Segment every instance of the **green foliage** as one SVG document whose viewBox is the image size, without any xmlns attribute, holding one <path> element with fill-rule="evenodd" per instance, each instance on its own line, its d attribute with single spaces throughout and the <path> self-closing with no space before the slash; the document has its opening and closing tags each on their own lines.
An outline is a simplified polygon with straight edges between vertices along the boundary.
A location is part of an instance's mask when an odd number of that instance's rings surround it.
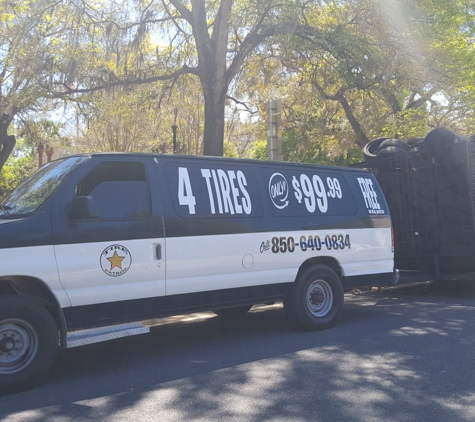
<svg viewBox="0 0 475 422">
<path fill-rule="evenodd" d="M 363 161 L 363 155 L 361 150 L 356 147 L 352 147 L 345 151 L 336 153 L 326 145 L 316 142 L 312 144 L 311 148 L 301 152 L 300 146 L 301 142 L 296 131 L 284 133 L 282 143 L 283 159 L 284 161 L 304 163 L 331 165 L 345 166 Z M 266 140 L 259 140 L 254 144 L 254 148 L 252 152 L 252 158 L 263 160 L 269 160 Z"/>
<path fill-rule="evenodd" d="M 267 147 L 267 140 L 259 140 L 254 143 L 254 146 L 251 154 L 252 158 L 262 160 L 268 160 L 269 158 Z"/>
<path fill-rule="evenodd" d="M 390 117 L 379 135 L 382 136 L 393 138 L 397 137 L 406 140 L 413 137 L 424 137 L 430 130 L 430 112 L 425 108 L 421 107 L 419 108 L 409 109 L 403 110 L 395 115 Z"/>
<path fill-rule="evenodd" d="M 355 148 L 356 126 L 369 139 L 381 136 L 402 137 L 423 136 L 435 126 L 445 126 L 465 135 L 475 133 L 475 24 L 475 5 L 469 0 L 325 0 L 315 2 L 291 1 L 205 0 L 207 33 L 224 28 L 212 41 L 226 54 L 214 57 L 206 42 L 200 47 L 191 23 L 182 18 L 200 1 L 144 2 L 140 0 L 126 0 L 119 2 L 57 2 L 53 0 L 2 2 L 0 18 L 0 118 L 5 112 L 17 127 L 20 120 L 30 122 L 17 131 L 24 144 L 15 151 L 34 147 L 40 142 L 54 146 L 56 158 L 71 152 L 115 150 L 171 152 L 172 135 L 169 119 L 173 107 L 179 107 L 178 141 L 181 153 L 199 154 L 203 153 L 204 111 L 203 80 L 214 75 L 210 86 L 217 87 L 218 74 L 238 58 L 228 75 L 220 74 L 231 97 L 235 98 L 235 110 L 226 114 L 224 155 L 248 157 L 250 148 L 255 158 L 267 159 L 265 103 L 271 99 L 282 99 L 283 155 L 287 161 L 335 164 L 347 164 L 360 159 L 360 152 Z M 20 168 L 28 169 L 27 154 L 12 156 L 2 174 L 2 186 L 7 190 L 23 177 Z M 67 140 L 60 125 L 38 118 L 46 110 L 53 108 L 57 111 L 65 104 L 69 104 L 67 116 L 74 115 Z M 211 60 L 217 60 L 220 72 L 200 73 Z M 98 85 L 106 88 L 95 92 L 67 92 L 75 87 L 85 91 Z M 252 113 L 253 118 L 244 122 L 238 106 Z M 290 22 L 293 26 L 293 35 L 282 29 Z M 0 141 L 10 129 L 0 128 Z M 155 82 L 136 86 L 137 80 Z M 229 14 L 220 15 L 228 4 Z M 115 85 L 122 81 L 130 81 L 121 87 Z"/>
<path fill-rule="evenodd" d="M 0 174 L 0 200 L 7 195 L 19 185 L 36 170 L 37 164 L 34 160 L 34 152 L 32 148 L 28 146 L 24 140 L 20 139 L 17 143 L 15 149 L 5 164 L 1 173 Z"/>
<path fill-rule="evenodd" d="M 67 155 L 71 147 L 69 138 L 61 135 L 62 124 L 45 119 L 40 119 L 36 121 L 28 120 L 23 121 L 21 126 L 14 128 L 17 141 L 14 149 L 4 166 L 0 175 L 0 197 L 6 195 L 18 186 L 38 168 L 37 146 L 41 143 L 46 147 L 52 147 L 54 150 L 53 159 Z M 43 162 L 47 162 L 45 153 Z"/>
<path fill-rule="evenodd" d="M 227 157 L 238 158 L 238 153 L 236 147 L 230 142 L 225 140 L 224 143 L 224 149 L 223 156 Z"/>
<path fill-rule="evenodd" d="M 53 147 L 55 151 L 55 157 L 65 155 L 65 150 L 71 149 L 71 140 L 67 137 L 63 135 L 63 125 L 58 122 L 43 118 L 36 120 L 23 120 L 21 124 L 17 129 L 18 137 L 21 141 L 21 145 L 24 147 L 36 148 L 39 144 L 43 144 L 44 147 Z"/>
<path fill-rule="evenodd" d="M 336 165 L 343 166 L 362 161 L 363 157 L 361 150 L 355 146 L 350 147 L 344 150 L 339 149 L 338 140 L 334 139 L 332 143 L 327 138 L 326 142 L 312 142 L 310 147 L 304 151 L 299 151 L 300 142 L 298 133 L 294 130 L 283 134 L 283 157 L 284 161 L 331 165 Z"/>
<path fill-rule="evenodd" d="M 111 88 L 93 95 L 89 98 L 87 103 L 75 108 L 76 118 L 75 132 L 70 135 L 74 137 L 74 149 L 79 152 L 102 152 L 106 151 L 127 152 L 149 152 L 154 151 L 164 153 L 172 153 L 172 134 L 171 119 L 174 109 L 177 108 L 177 142 L 179 146 L 179 152 L 183 154 L 201 154 L 202 143 L 200 137 L 202 130 L 202 123 L 199 119 L 203 112 L 203 101 L 196 78 L 183 77 L 175 85 L 173 98 L 161 98 L 159 94 L 163 87 L 159 83 L 133 86 Z"/>
</svg>

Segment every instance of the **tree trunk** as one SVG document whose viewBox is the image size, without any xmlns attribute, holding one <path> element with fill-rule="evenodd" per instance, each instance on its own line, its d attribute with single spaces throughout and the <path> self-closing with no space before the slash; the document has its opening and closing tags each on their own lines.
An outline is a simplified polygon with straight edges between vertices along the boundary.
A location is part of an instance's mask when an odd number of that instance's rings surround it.
<svg viewBox="0 0 475 422">
<path fill-rule="evenodd" d="M 349 121 L 356 136 L 356 140 L 355 143 L 362 149 L 369 141 L 368 137 L 365 134 L 361 128 L 361 126 L 354 115 L 352 109 L 342 91 L 338 91 L 336 95 L 335 94 L 335 99 L 340 103 L 344 110 L 348 120 Z"/>
<path fill-rule="evenodd" d="M 391 90 L 385 87 L 381 89 L 381 91 L 386 101 L 387 101 L 391 108 L 393 114 L 395 115 L 401 111 L 402 111 L 402 109 L 396 96 Z"/>
<path fill-rule="evenodd" d="M 351 126 L 356 136 L 355 142 L 361 149 L 370 141 L 363 131 L 360 124 L 357 120 L 355 116 L 349 103 L 344 94 L 344 89 L 340 88 L 335 95 L 327 94 L 324 89 L 320 86 L 316 80 L 312 80 L 312 85 L 316 87 L 320 95 L 325 99 L 339 102 L 342 107 Z"/>
<path fill-rule="evenodd" d="M 196 43 L 198 55 L 198 69 L 197 73 L 202 85 L 205 103 L 205 119 L 203 140 L 204 146 L 204 155 L 217 156 L 223 155 L 225 105 L 227 90 L 233 75 L 227 75 L 226 65 L 228 40 L 229 24 L 233 0 L 221 0 L 214 24 L 211 38 L 207 28 L 207 20 L 205 2 L 201 0 L 191 0 L 192 8 L 191 15 L 180 5 L 174 2 L 187 17 L 193 28 L 193 33 Z"/>
<path fill-rule="evenodd" d="M 12 120 L 11 116 L 7 114 L 3 114 L 0 118 L 0 173 L 8 158 L 12 152 L 16 143 L 16 138 L 12 135 L 8 136 L 8 128 Z"/>
<path fill-rule="evenodd" d="M 216 95 L 212 95 L 209 99 L 205 93 L 205 100 L 204 135 L 203 139 L 204 145 L 204 155 L 213 156 L 223 156 L 223 152 L 225 117 L 225 102 L 226 94 L 217 96 L 223 98 L 216 98 Z"/>
<path fill-rule="evenodd" d="M 223 156 L 223 152 L 225 117 L 225 105 L 227 89 L 228 85 L 224 77 L 224 72 L 217 71 L 214 59 L 209 61 L 203 68 L 199 75 L 203 90 L 204 100 L 204 136 L 203 134 L 204 155 L 213 156 Z"/>
</svg>

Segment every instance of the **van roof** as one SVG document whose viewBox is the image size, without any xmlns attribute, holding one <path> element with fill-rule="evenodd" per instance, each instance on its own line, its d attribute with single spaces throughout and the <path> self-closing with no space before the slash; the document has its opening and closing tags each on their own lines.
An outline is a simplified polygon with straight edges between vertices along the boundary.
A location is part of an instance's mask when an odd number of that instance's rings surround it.
<svg viewBox="0 0 475 422">
<path fill-rule="evenodd" d="M 171 154 L 155 153 L 131 152 L 101 152 L 99 153 L 94 153 L 76 154 L 69 157 L 63 157 L 61 158 L 84 157 L 150 157 L 155 157 L 163 159 L 199 161 L 209 161 L 209 160 L 226 162 L 238 164 L 239 163 L 243 163 L 256 165 L 257 164 L 269 166 L 279 166 L 290 167 L 294 166 L 303 167 L 316 167 L 343 171 L 371 173 L 369 170 L 353 168 L 348 167 L 322 164 L 304 163 L 262 160 L 247 158 L 238 158 L 215 156 L 202 156 L 178 154 L 176 155 Z"/>
</svg>

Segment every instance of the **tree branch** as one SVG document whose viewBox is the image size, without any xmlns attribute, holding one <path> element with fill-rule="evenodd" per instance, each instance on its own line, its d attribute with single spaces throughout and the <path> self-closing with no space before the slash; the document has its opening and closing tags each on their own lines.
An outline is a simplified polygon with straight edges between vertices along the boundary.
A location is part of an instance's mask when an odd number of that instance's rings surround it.
<svg viewBox="0 0 475 422">
<path fill-rule="evenodd" d="M 188 23 L 192 24 L 193 18 L 192 13 L 181 1 L 177 0 L 169 0 L 170 2 L 181 15 Z M 161 2 L 165 5 L 163 1 Z"/>
<path fill-rule="evenodd" d="M 258 111 L 255 111 L 250 108 L 246 103 L 242 102 L 231 96 L 227 95 L 226 98 L 232 101 L 237 104 L 242 105 L 246 110 L 248 112 L 252 115 L 258 113 Z"/>
<path fill-rule="evenodd" d="M 425 102 L 429 101 L 434 94 L 439 90 L 437 87 L 433 87 L 433 88 L 416 100 L 412 101 L 405 105 L 404 109 L 409 109 L 416 108 L 422 106 Z"/>
<path fill-rule="evenodd" d="M 71 94 L 80 93 L 90 93 L 108 88 L 120 86 L 137 85 L 161 81 L 177 79 L 182 75 L 187 74 L 193 74 L 198 76 L 198 71 L 196 67 L 189 67 L 185 65 L 180 69 L 172 73 L 165 75 L 154 76 L 146 78 L 140 78 L 125 80 L 120 80 L 108 83 L 104 83 L 100 85 L 89 88 L 77 88 L 73 89 L 65 83 L 61 84 L 64 92 L 54 94 L 51 98 L 61 98 Z"/>
<path fill-rule="evenodd" d="M 211 39 L 215 57 L 217 70 L 222 78 L 226 71 L 226 54 L 228 43 L 228 39 L 229 21 L 231 13 L 232 4 L 232 0 L 221 0 L 217 15 L 214 24 Z"/>
<path fill-rule="evenodd" d="M 233 79 L 241 68 L 244 61 L 251 51 L 255 48 L 264 40 L 272 36 L 289 34 L 294 33 L 298 25 L 293 20 L 280 25 L 264 29 L 259 32 L 261 28 L 257 25 L 252 31 L 247 34 L 226 73 L 226 77 L 227 85 Z M 262 15 L 258 25 L 260 25 L 264 19 Z"/>
<path fill-rule="evenodd" d="M 363 131 L 359 122 L 358 122 L 348 101 L 344 94 L 344 89 L 340 88 L 335 95 L 330 95 L 325 92 L 323 88 L 319 85 L 317 81 L 313 80 L 312 85 L 316 87 L 318 92 L 324 99 L 328 100 L 337 101 L 342 107 L 349 121 L 356 136 L 355 142 L 358 146 L 362 148 L 370 141 Z"/>
</svg>

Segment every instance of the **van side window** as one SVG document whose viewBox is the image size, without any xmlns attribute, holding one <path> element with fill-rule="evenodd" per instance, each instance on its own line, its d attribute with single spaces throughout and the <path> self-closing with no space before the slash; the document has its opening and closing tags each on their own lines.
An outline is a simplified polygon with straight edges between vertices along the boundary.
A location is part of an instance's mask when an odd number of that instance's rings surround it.
<svg viewBox="0 0 475 422">
<path fill-rule="evenodd" d="M 146 170 L 144 164 L 139 162 L 104 162 L 97 165 L 76 187 L 76 196 L 91 196 L 95 201 L 99 214 L 99 219 L 126 219 L 149 218 L 151 214 L 150 197 L 146 174 Z"/>
</svg>

